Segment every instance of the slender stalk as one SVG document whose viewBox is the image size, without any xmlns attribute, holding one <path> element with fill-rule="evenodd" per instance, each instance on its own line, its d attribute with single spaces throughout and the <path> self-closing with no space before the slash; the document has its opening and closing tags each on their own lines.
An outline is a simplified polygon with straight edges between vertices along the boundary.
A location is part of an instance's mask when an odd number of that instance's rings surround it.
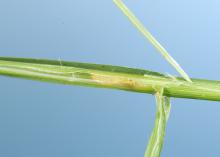
<svg viewBox="0 0 220 157">
<path fill-rule="evenodd" d="M 154 127 L 148 144 L 144 157 L 160 157 L 160 154 L 163 146 L 165 134 L 166 128 L 167 123 L 170 112 L 171 105 L 170 104 L 170 98 L 163 96 L 163 89 L 162 89 L 155 94 L 156 100 L 156 105 L 157 109 L 156 114 Z"/>
<path fill-rule="evenodd" d="M 122 67 L 117 66 L 103 65 L 84 63 L 70 62 L 50 60 L 36 59 L 14 58 L 0 57 L 0 75 L 4 75 L 35 80 L 47 82 L 51 82 L 70 85 L 77 85 L 117 89 L 135 92 L 148 93 L 153 94 L 157 92 L 159 88 L 164 88 L 164 96 L 181 98 L 202 99 L 207 100 L 220 101 L 220 81 L 216 81 L 197 79 L 192 79 L 193 83 L 186 82 L 183 78 L 169 77 L 158 73 L 145 70 Z"/>
<path fill-rule="evenodd" d="M 192 82 L 188 75 L 175 60 L 168 52 L 156 39 L 144 26 L 138 19 L 127 7 L 121 0 L 113 0 L 113 1 L 121 10 L 128 18 L 135 27 L 143 34 L 145 38 L 149 40 L 149 41 L 161 54 L 179 73 L 183 78 L 189 82 Z"/>
</svg>

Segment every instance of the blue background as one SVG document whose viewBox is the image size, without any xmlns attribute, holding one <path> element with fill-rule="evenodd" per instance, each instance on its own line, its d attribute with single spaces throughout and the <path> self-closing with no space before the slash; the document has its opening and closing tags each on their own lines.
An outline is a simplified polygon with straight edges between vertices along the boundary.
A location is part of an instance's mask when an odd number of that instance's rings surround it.
<svg viewBox="0 0 220 157">
<path fill-rule="evenodd" d="M 113 90 L 60 85 L 9 78 L 0 76 L 0 156 L 5 157 L 85 157 L 89 156 L 96 157 L 142 157 L 154 122 L 155 104 L 154 97 L 150 95 Z M 177 75 L 176 71 L 168 64 L 132 25 L 111 0 L 0 0 L 0 56 L 7 56 L 45 58 L 98 63 L 119 65 L 147 69 Z M 179 1 L 173 0 L 146 0 L 142 1 L 124 0 L 128 6 L 181 65 L 188 73 L 192 77 L 220 80 L 219 68 L 220 14 L 220 0 L 183 0 Z M 215 102 L 195 100 L 172 99 L 172 110 L 168 125 L 164 148 L 162 152 L 162 157 L 173 156 L 183 157 L 188 156 L 192 157 L 197 156 L 203 157 L 212 156 L 219 156 L 220 108 L 219 102 Z"/>
</svg>

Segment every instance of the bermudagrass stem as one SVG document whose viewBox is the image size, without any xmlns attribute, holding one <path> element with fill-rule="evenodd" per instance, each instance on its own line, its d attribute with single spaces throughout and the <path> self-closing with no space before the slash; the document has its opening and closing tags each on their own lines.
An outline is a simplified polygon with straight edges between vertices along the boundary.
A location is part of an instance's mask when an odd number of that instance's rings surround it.
<svg viewBox="0 0 220 157">
<path fill-rule="evenodd" d="M 128 91 L 153 94 L 156 93 L 158 88 L 164 88 L 164 96 L 181 98 L 202 99 L 209 100 L 220 101 L 220 81 L 216 81 L 197 79 L 192 79 L 194 83 L 189 83 L 182 78 L 170 77 L 163 75 L 159 73 L 146 70 L 123 67 L 109 65 L 93 64 L 89 63 L 69 62 L 57 60 L 33 59 L 22 58 L 0 57 L 0 75 L 4 75 L 14 77 L 36 80 L 40 81 L 57 83 L 70 85 L 93 86 L 91 87 L 107 88 L 124 90 Z"/>
</svg>

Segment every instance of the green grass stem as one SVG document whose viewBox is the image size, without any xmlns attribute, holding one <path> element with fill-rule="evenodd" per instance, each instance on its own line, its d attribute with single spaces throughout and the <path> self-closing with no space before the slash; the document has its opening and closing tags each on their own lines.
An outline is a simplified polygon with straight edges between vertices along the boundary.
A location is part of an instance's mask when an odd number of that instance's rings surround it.
<svg viewBox="0 0 220 157">
<path fill-rule="evenodd" d="M 218 101 L 220 101 L 220 81 L 215 81 L 199 79 L 192 79 L 194 83 L 186 82 L 183 78 L 171 77 L 163 75 L 159 73 L 146 70 L 136 69 L 131 68 L 107 65 L 103 65 L 86 63 L 70 62 L 55 60 L 34 59 L 20 58 L 0 57 L 0 75 L 3 75 L 47 82 L 59 83 L 61 84 L 74 85 L 89 86 L 102 88 L 106 88 L 117 89 L 135 92 L 154 94 L 161 88 L 164 88 L 164 96 L 181 98 L 200 99 Z"/>
</svg>

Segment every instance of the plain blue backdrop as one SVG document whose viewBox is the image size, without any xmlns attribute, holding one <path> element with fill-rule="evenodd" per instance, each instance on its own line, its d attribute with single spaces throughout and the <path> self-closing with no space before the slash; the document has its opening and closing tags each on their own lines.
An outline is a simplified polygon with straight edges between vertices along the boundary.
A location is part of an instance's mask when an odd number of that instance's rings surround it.
<svg viewBox="0 0 220 157">
<path fill-rule="evenodd" d="M 154 123 L 155 104 L 154 97 L 150 95 L 106 89 L 100 89 L 52 84 L 9 78 L 0 76 L 0 157 L 100 157 L 142 157 Z M 0 56 L 10 56 L 57 59 L 119 65 L 147 69 L 177 75 L 176 71 L 170 66 L 132 25 L 111 0 L 0 0 Z M 183 0 L 179 1 L 175 0 L 123 0 L 128 6 L 181 65 L 188 73 L 192 77 L 220 80 L 219 68 L 220 20 L 220 0 Z M 220 103 L 207 101 L 176 99 L 172 99 L 172 110 L 168 125 L 164 148 L 162 152 L 162 157 L 196 157 L 218 156 L 220 152 L 220 121 Z"/>
</svg>

